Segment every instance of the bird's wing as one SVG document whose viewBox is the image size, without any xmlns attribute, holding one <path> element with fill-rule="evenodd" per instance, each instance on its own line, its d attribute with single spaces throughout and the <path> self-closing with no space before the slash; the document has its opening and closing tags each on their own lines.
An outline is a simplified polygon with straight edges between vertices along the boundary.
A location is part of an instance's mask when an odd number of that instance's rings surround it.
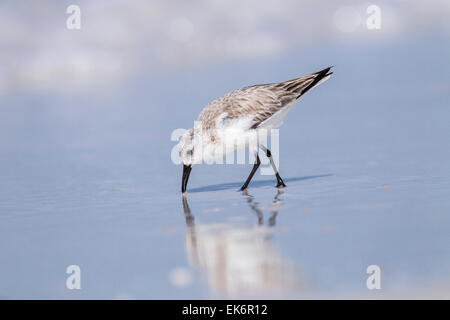
<svg viewBox="0 0 450 320">
<path fill-rule="evenodd" d="M 279 83 L 266 84 L 247 87 L 236 90 L 212 102 L 204 111 L 200 116 L 200 120 L 206 120 L 214 114 L 216 118 L 223 114 L 227 114 L 221 121 L 227 121 L 246 116 L 253 116 L 249 129 L 256 129 L 265 121 L 272 117 L 276 113 L 281 110 L 289 104 L 299 99 L 312 88 L 324 81 L 331 75 L 330 71 L 330 67 L 316 73 Z"/>
</svg>

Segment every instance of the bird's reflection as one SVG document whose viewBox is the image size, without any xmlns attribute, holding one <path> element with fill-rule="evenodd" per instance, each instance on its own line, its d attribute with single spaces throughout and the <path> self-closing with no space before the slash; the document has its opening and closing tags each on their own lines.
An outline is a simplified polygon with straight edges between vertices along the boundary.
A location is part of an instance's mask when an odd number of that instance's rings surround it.
<svg viewBox="0 0 450 320">
<path fill-rule="evenodd" d="M 280 210 L 282 206 L 282 202 L 279 198 L 283 193 L 282 189 L 278 189 L 277 193 L 275 196 L 271 207 L 268 208 L 268 211 L 272 212 L 272 213 L 269 219 L 268 224 L 270 226 L 274 226 L 276 222 L 276 218 L 278 214 L 279 208 Z M 247 203 L 248 203 L 252 211 L 256 213 L 258 220 L 258 224 L 259 226 L 263 226 L 263 212 L 259 207 L 259 203 L 255 201 L 253 196 L 248 193 L 248 192 L 246 188 L 242 193 L 247 199 Z"/>
<path fill-rule="evenodd" d="M 296 273 L 294 265 L 281 256 L 279 248 L 272 241 L 277 216 L 282 207 L 282 190 L 278 189 L 277 193 L 270 205 L 262 208 L 252 195 L 244 190 L 243 195 L 251 210 L 256 214 L 257 224 L 252 226 L 238 225 L 229 222 L 206 224 L 196 223 L 186 196 L 182 197 L 184 213 L 187 227 L 186 238 L 186 251 L 190 264 L 199 269 L 205 274 L 208 284 L 213 294 L 237 297 L 266 296 L 278 293 L 282 294 L 287 289 L 296 289 L 302 286 Z M 268 220 L 264 223 L 264 213 L 269 213 Z"/>
</svg>

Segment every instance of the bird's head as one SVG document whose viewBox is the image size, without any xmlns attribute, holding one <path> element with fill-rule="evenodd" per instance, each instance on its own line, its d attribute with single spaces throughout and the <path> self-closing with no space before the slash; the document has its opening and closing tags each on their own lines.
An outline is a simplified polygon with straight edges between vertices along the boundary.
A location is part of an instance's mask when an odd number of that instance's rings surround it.
<svg viewBox="0 0 450 320">
<path fill-rule="evenodd" d="M 194 129 L 192 128 L 187 130 L 181 138 L 178 144 L 178 149 L 180 157 L 183 163 L 182 189 L 182 193 L 186 193 L 186 188 L 190 173 L 195 160 L 194 155 L 195 157 L 194 150 Z"/>
<path fill-rule="evenodd" d="M 191 165 L 193 164 L 195 159 L 194 156 L 194 130 L 195 129 L 191 128 L 184 133 L 180 140 L 178 144 L 178 149 L 179 155 L 184 165 Z"/>
</svg>

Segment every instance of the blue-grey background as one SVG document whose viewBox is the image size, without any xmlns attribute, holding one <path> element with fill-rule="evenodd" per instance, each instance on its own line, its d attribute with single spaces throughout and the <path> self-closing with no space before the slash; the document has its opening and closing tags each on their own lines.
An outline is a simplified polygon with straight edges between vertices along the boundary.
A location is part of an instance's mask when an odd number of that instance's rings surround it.
<svg viewBox="0 0 450 320">
<path fill-rule="evenodd" d="M 235 298 L 450 298 L 450 7 L 447 1 L 374 1 L 381 9 L 381 30 L 366 29 L 368 3 L 357 1 L 321 2 L 301 1 L 102 1 L 3 1 L 0 10 L 0 298 L 124 299 Z M 252 84 L 282 81 L 316 71 L 335 64 L 333 78 L 310 93 L 293 109 L 280 132 L 280 172 L 288 186 L 277 195 L 274 177 L 257 175 L 246 195 L 236 191 L 250 172 L 251 165 L 204 165 L 193 169 L 189 185 L 191 191 L 184 206 L 180 192 L 181 167 L 172 164 L 170 153 L 177 142 L 170 139 L 173 129 L 191 127 L 203 105 L 233 89 Z M 78 3 L 82 13 L 81 30 L 66 29 L 66 7 Z M 66 289 L 66 267 L 77 264 L 81 269 L 81 290 Z M 377 264 L 381 269 L 381 290 L 367 290 L 366 267 Z"/>
</svg>

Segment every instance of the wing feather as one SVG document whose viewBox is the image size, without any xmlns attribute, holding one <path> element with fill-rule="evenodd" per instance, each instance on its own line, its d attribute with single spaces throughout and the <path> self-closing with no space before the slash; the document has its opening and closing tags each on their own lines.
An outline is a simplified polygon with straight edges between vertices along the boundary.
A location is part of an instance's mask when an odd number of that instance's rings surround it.
<svg viewBox="0 0 450 320">
<path fill-rule="evenodd" d="M 250 86 L 230 92 L 222 97 L 211 102 L 201 113 L 198 120 L 201 121 L 203 130 L 210 130 L 216 128 L 218 120 L 227 121 L 241 117 L 254 116 L 250 128 L 255 130 L 262 123 L 289 104 L 298 99 L 316 85 L 324 78 L 332 74 L 327 72 L 332 68 L 330 67 L 315 73 L 283 82 Z"/>
</svg>

